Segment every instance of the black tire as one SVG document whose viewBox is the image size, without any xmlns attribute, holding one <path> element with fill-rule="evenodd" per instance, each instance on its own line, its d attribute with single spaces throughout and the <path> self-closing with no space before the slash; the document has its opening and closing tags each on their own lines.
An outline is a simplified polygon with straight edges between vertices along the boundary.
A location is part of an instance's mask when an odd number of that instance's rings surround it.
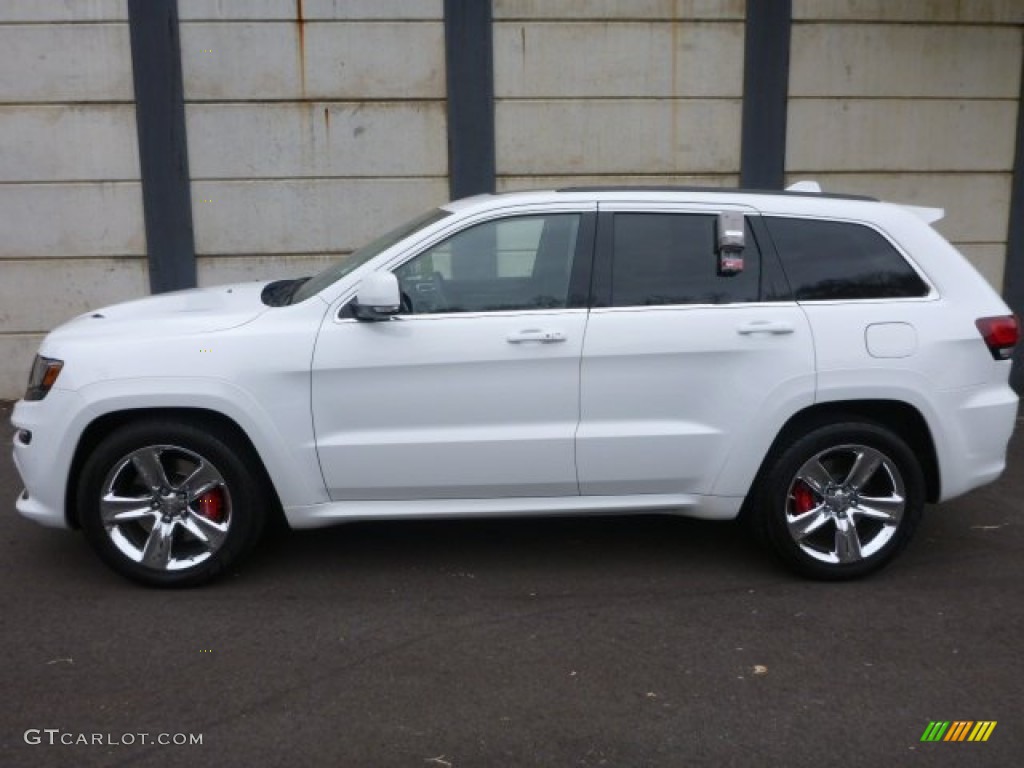
<svg viewBox="0 0 1024 768">
<path fill-rule="evenodd" d="M 106 565 L 125 577 L 152 587 L 194 587 L 218 578 L 248 552 L 258 540 L 267 519 L 269 498 L 262 474 L 251 470 L 252 450 L 224 427 L 169 419 L 134 422 L 117 429 L 100 442 L 82 467 L 77 496 L 79 519 L 86 538 Z"/>
<path fill-rule="evenodd" d="M 803 576 L 820 580 L 842 580 L 865 576 L 883 567 L 907 545 L 921 517 L 924 503 L 924 479 L 920 463 L 905 442 L 890 430 L 872 422 L 846 421 L 815 427 L 776 450 L 758 484 L 750 514 L 755 531 L 787 567 Z M 859 454 L 861 473 L 852 472 Z"/>
</svg>

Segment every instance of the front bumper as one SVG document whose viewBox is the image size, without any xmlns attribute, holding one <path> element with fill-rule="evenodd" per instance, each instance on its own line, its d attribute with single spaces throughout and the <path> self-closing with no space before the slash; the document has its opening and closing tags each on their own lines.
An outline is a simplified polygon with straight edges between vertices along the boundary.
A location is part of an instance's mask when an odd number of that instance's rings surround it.
<svg viewBox="0 0 1024 768">
<path fill-rule="evenodd" d="M 20 401 L 15 405 L 11 421 L 16 430 L 13 448 L 14 465 L 25 487 L 14 505 L 20 514 L 43 525 L 60 528 L 70 528 L 66 514 L 65 501 L 69 471 L 80 431 L 76 430 L 83 413 L 83 402 L 75 392 L 53 389 L 43 400 L 34 402 Z M 27 444 L 21 440 L 19 434 L 22 429 L 31 433 L 31 442 Z"/>
</svg>

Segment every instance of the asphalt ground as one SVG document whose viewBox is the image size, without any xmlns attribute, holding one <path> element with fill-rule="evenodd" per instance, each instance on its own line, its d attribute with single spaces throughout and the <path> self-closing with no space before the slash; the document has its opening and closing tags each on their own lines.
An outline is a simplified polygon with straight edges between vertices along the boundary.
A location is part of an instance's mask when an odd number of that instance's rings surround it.
<svg viewBox="0 0 1024 768">
<path fill-rule="evenodd" d="M 864 581 L 836 584 L 804 582 L 782 571 L 734 525 L 666 517 L 358 524 L 278 536 L 222 583 L 196 590 L 172 592 L 138 588 L 104 569 L 79 534 L 44 529 L 17 516 L 12 502 L 21 488 L 6 449 L 0 456 L 0 622 L 0 766 L 405 766 L 429 768 L 480 766 L 1015 766 L 1024 763 L 1024 436 L 1017 432 L 1007 473 L 998 483 L 928 511 L 913 544 L 890 568 Z M 920 742 L 931 720 L 997 721 L 986 743 Z M 161 734 L 200 735 L 202 744 L 160 745 Z M 10 442 L 9 405 L 0 404 L 0 437 Z"/>
</svg>

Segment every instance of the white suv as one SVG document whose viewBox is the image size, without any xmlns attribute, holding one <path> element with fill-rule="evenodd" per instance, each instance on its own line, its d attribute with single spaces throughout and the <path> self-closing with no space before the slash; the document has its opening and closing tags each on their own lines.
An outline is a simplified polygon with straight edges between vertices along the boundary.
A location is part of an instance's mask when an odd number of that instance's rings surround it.
<svg viewBox="0 0 1024 768">
<path fill-rule="evenodd" d="M 808 576 L 833 579 L 862 575 L 885 564 L 908 542 L 926 503 L 950 499 L 1000 476 L 1018 402 L 1007 381 L 1019 325 L 1005 304 L 960 254 L 929 226 L 942 212 L 811 192 L 761 193 L 684 189 L 576 188 L 473 198 L 445 205 L 384 236 L 312 278 L 184 291 L 113 306 L 75 318 L 44 339 L 25 396 L 14 410 L 14 459 L 26 487 L 16 504 L 22 514 L 49 526 L 80 527 L 105 562 L 126 577 L 161 586 L 196 585 L 222 573 L 253 545 L 270 516 L 281 513 L 295 529 L 366 519 L 669 512 L 716 520 L 746 516 L 785 563 Z"/>
</svg>

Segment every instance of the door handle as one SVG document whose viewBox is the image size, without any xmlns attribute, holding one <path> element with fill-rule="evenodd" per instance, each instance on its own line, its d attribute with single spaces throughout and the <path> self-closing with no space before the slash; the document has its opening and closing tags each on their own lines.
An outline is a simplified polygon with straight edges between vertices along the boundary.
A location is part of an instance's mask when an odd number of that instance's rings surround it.
<svg viewBox="0 0 1024 768">
<path fill-rule="evenodd" d="M 766 333 L 776 335 L 790 334 L 794 332 L 794 326 L 790 323 L 782 321 L 752 321 L 737 326 L 737 332 L 742 335 L 748 335 L 760 333 Z"/>
<path fill-rule="evenodd" d="M 515 344 L 528 342 L 549 343 L 565 342 L 567 338 L 565 332 L 554 330 L 530 329 L 520 331 L 511 333 L 505 338 L 510 343 Z"/>
</svg>

